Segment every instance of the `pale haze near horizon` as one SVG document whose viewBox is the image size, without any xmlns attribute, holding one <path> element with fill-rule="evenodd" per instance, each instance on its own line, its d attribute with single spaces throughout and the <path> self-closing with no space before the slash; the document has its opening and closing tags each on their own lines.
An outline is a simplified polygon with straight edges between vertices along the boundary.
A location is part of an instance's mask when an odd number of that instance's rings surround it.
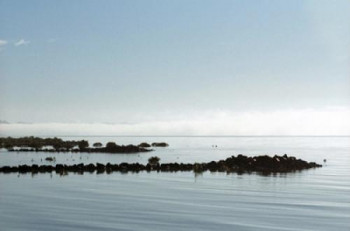
<svg viewBox="0 0 350 231">
<path fill-rule="evenodd" d="M 333 1 L 49 1 L 0 1 L 0 120 L 9 122 L 0 124 L 0 135 L 261 135 L 350 135 L 350 1 Z"/>
</svg>

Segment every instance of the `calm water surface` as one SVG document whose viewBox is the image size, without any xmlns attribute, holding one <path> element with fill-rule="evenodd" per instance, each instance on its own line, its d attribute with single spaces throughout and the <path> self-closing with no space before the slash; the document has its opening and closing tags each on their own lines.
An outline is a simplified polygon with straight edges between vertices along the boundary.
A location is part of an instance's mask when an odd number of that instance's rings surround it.
<svg viewBox="0 0 350 231">
<path fill-rule="evenodd" d="M 12 153 L 0 151 L 0 165 L 37 164 L 51 164 L 43 159 L 48 156 L 56 156 L 56 163 L 104 163 L 139 162 L 146 163 L 148 158 L 155 155 L 159 156 L 162 162 L 203 162 L 222 159 L 236 154 L 256 155 L 267 154 L 271 155 L 287 153 L 309 161 L 323 163 L 323 159 L 328 159 L 323 168 L 308 170 L 300 172 L 270 176 L 262 176 L 255 174 L 245 175 L 206 172 L 198 176 L 191 172 L 175 173 L 135 173 L 89 174 L 61 176 L 54 174 L 21 175 L 15 174 L 0 174 L 0 230 L 215 230 L 350 230 L 350 137 L 63 137 L 63 139 L 87 139 L 91 143 L 98 141 L 114 141 L 120 144 L 161 141 L 169 142 L 170 148 L 156 148 L 152 153 L 121 155 L 116 154 L 24 153 Z"/>
</svg>

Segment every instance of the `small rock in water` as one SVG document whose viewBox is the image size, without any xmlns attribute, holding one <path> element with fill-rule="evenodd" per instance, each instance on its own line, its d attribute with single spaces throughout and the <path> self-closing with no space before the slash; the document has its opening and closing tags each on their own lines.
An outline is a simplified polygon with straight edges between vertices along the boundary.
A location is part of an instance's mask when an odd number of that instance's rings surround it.
<svg viewBox="0 0 350 231">
<path fill-rule="evenodd" d="M 139 147 L 146 148 L 151 147 L 151 145 L 145 142 L 142 143 L 137 146 Z"/>
<path fill-rule="evenodd" d="M 170 145 L 164 142 L 155 143 L 157 142 L 151 144 L 153 145 L 151 146 L 156 147 L 166 147 Z"/>
<path fill-rule="evenodd" d="M 55 157 L 46 157 L 45 160 L 48 161 L 54 161 L 55 159 Z"/>
</svg>

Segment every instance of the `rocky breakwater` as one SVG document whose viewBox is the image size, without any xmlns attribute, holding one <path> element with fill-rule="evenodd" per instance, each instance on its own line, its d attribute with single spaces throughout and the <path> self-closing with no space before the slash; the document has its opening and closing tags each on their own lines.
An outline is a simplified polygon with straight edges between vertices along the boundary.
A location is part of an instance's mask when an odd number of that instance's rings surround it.
<svg viewBox="0 0 350 231">
<path fill-rule="evenodd" d="M 309 162 L 293 157 L 288 157 L 287 155 L 270 157 L 266 155 L 262 156 L 249 157 L 242 155 L 230 157 L 224 160 L 216 161 L 212 161 L 208 163 L 186 163 L 168 163 L 150 162 L 145 165 L 137 163 L 132 163 L 110 164 L 112 163 L 103 164 L 99 163 L 95 164 L 80 164 L 68 165 L 58 164 L 54 166 L 48 165 L 34 165 L 5 166 L 0 168 L 0 173 L 48 173 L 55 172 L 59 174 L 65 174 L 71 172 L 75 173 L 94 172 L 100 173 L 125 172 L 155 171 L 162 172 L 192 171 L 196 173 L 207 171 L 213 172 L 242 173 L 258 172 L 263 174 L 280 173 L 285 173 L 320 167 L 323 166 L 313 162 Z"/>
</svg>

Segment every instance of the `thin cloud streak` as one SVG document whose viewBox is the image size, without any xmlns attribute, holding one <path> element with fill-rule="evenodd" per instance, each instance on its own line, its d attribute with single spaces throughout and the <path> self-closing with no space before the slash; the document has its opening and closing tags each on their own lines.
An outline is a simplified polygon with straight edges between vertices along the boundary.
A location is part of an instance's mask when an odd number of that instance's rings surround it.
<svg viewBox="0 0 350 231">
<path fill-rule="evenodd" d="M 5 40 L 0 40 L 0 47 L 3 46 L 7 45 L 9 43 Z"/>
<path fill-rule="evenodd" d="M 27 45 L 31 42 L 23 39 L 20 39 L 20 40 L 14 43 L 14 46 L 19 47 L 17 46 Z"/>
</svg>

